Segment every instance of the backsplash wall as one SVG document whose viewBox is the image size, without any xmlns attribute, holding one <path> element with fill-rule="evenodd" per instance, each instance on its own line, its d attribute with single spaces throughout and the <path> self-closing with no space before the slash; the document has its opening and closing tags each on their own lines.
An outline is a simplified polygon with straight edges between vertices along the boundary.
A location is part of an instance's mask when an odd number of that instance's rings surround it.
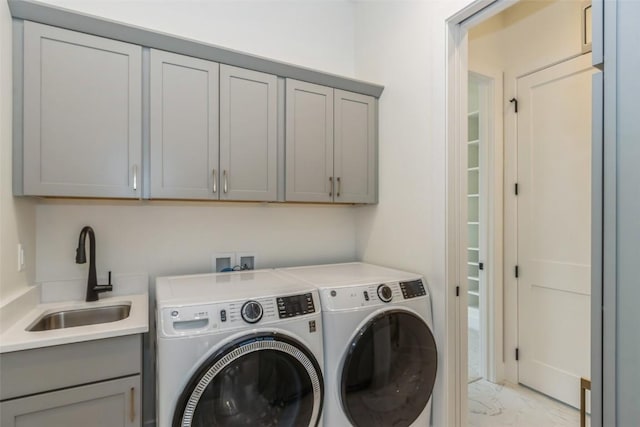
<svg viewBox="0 0 640 427">
<path fill-rule="evenodd" d="M 100 277 L 111 270 L 115 273 L 148 273 L 151 278 L 161 275 L 204 273 L 211 272 L 211 255 L 217 252 L 252 252 L 256 254 L 256 266 L 260 268 L 355 260 L 355 206 L 289 205 L 251 203 L 165 202 L 134 202 L 64 201 L 50 200 L 39 203 L 36 214 L 37 234 L 36 244 L 37 252 L 36 282 L 81 278 L 87 275 L 87 266 L 75 264 L 75 250 L 81 228 L 85 225 L 92 226 L 96 234 L 97 272 Z"/>
</svg>

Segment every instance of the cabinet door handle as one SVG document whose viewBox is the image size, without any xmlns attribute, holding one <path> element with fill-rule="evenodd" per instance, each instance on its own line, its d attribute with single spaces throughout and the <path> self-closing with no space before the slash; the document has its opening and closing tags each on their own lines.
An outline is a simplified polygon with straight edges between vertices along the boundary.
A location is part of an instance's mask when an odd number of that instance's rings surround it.
<svg viewBox="0 0 640 427">
<path fill-rule="evenodd" d="M 133 165 L 133 190 L 136 191 L 137 191 L 137 181 L 138 167 L 137 165 Z"/>
<path fill-rule="evenodd" d="M 227 171 L 225 170 L 223 170 L 224 181 L 223 188 L 224 193 L 227 193 L 228 189 L 228 184 Z"/>
<path fill-rule="evenodd" d="M 214 169 L 212 169 L 212 175 L 213 183 L 212 187 L 213 193 L 216 193 L 217 191 L 217 177 L 216 170 Z"/>
<path fill-rule="evenodd" d="M 339 197 L 340 197 L 341 189 L 341 178 L 339 177 L 337 177 L 337 191 L 336 196 Z"/>
<path fill-rule="evenodd" d="M 332 197 L 333 193 L 333 177 L 329 177 L 330 185 L 330 189 L 329 196 Z"/>
<path fill-rule="evenodd" d="M 130 393 L 130 419 L 131 423 L 133 423 L 135 419 L 135 388 L 131 386 Z"/>
</svg>

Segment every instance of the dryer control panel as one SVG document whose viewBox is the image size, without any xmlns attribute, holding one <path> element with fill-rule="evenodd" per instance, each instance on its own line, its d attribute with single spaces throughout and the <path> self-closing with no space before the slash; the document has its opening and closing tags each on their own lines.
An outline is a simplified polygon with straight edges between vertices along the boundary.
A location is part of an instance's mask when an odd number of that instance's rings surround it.
<svg viewBox="0 0 640 427">
<path fill-rule="evenodd" d="M 422 279 L 417 279 L 408 281 L 398 281 L 349 286 L 339 286 L 334 288 L 322 289 L 320 293 L 323 310 L 344 310 L 362 307 L 370 307 L 380 305 L 391 304 L 410 299 L 428 296 Z"/>
</svg>

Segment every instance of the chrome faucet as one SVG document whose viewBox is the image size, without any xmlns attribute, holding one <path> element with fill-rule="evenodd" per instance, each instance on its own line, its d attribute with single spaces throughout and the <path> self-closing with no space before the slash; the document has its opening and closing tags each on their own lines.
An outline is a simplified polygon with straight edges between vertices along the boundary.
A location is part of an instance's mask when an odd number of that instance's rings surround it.
<svg viewBox="0 0 640 427">
<path fill-rule="evenodd" d="M 109 271 L 109 284 L 105 285 L 98 285 L 97 280 L 95 262 L 95 235 L 93 229 L 89 226 L 85 226 L 80 232 L 78 247 L 76 251 L 76 263 L 81 264 L 86 263 L 86 259 L 85 242 L 87 234 L 89 235 L 90 247 L 90 253 L 89 272 L 87 284 L 86 302 L 95 301 L 99 299 L 98 293 L 112 291 L 113 287 L 111 283 L 111 275 Z"/>
</svg>

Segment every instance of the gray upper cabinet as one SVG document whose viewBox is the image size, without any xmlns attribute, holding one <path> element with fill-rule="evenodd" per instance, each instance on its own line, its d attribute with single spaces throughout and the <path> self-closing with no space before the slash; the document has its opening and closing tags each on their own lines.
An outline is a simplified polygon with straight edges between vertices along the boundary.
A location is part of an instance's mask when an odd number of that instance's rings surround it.
<svg viewBox="0 0 640 427">
<path fill-rule="evenodd" d="M 209 61 L 157 50 L 150 50 L 150 164 L 151 198 L 182 199 L 200 199 L 258 201 L 272 201 L 277 199 L 277 76 L 219 64 Z"/>
<path fill-rule="evenodd" d="M 334 97 L 335 106 L 334 113 L 334 178 L 336 182 L 335 201 L 347 203 L 375 203 L 377 198 L 376 179 L 376 103 L 373 97 L 335 89 Z"/>
<path fill-rule="evenodd" d="M 150 63 L 150 198 L 185 199 L 219 199 L 218 143 L 218 89 L 219 67 L 217 63 L 157 50 L 151 50 Z"/>
<path fill-rule="evenodd" d="M 18 194 L 48 196 L 140 198 L 141 156 L 141 47 L 125 43 L 30 22 L 24 22 L 23 43 L 23 91 L 22 104 L 23 136 L 21 148 L 22 162 L 17 163 L 17 168 L 22 168 L 22 188 L 17 190 Z"/>
<path fill-rule="evenodd" d="M 286 201 L 327 202 L 333 201 L 334 184 L 333 179 L 333 89 L 329 87 L 288 79 L 286 83 Z"/>
<path fill-rule="evenodd" d="M 373 97 L 288 79 L 286 93 L 286 201 L 353 203 L 375 203 L 377 195 L 376 179 L 376 101 Z"/>
<path fill-rule="evenodd" d="M 278 103 L 277 76 L 225 65 L 220 66 L 220 185 L 220 200 L 273 201 L 277 199 L 277 109 Z"/>
<path fill-rule="evenodd" d="M 106 198 L 130 198 L 341 203 L 375 203 L 377 199 L 377 101 L 375 97 L 324 86 L 333 82 L 339 87 L 363 88 L 378 93 L 382 88 L 351 81 L 289 66 L 281 69 L 323 83 L 317 84 L 211 61 L 204 46 L 199 58 L 132 44 L 32 22 L 15 20 L 14 25 L 14 99 L 13 186 L 15 195 Z M 255 60 L 247 63 L 260 69 L 262 62 Z"/>
</svg>

